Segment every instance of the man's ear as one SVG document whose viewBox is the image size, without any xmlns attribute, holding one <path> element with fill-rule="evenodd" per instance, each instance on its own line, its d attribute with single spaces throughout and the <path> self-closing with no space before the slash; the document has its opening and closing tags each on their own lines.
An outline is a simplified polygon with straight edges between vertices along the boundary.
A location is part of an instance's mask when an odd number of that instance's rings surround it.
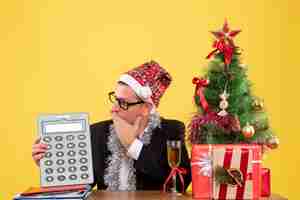
<svg viewBox="0 0 300 200">
<path fill-rule="evenodd" d="M 145 116 L 149 115 L 153 107 L 154 106 L 150 103 L 146 102 L 144 105 L 143 114 L 143 116 Z"/>
</svg>

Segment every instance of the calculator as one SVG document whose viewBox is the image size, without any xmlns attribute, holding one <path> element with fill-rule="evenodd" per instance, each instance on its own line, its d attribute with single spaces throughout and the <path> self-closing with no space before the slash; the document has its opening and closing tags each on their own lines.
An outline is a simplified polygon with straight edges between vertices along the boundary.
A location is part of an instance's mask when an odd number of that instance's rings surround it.
<svg viewBox="0 0 300 200">
<path fill-rule="evenodd" d="M 40 181 L 42 187 L 55 186 L 85 184 L 90 184 L 94 182 L 91 146 L 91 139 L 88 113 L 67 113 L 63 114 L 52 114 L 40 115 L 38 118 L 38 131 L 41 138 L 41 142 L 47 144 L 48 148 L 44 156 L 40 161 Z"/>
</svg>

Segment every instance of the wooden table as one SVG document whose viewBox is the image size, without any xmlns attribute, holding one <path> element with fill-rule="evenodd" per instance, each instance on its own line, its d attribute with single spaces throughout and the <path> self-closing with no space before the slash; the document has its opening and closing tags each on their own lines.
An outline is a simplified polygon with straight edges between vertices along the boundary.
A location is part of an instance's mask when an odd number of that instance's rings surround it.
<svg viewBox="0 0 300 200">
<path fill-rule="evenodd" d="M 127 192 L 117 192 L 99 191 L 95 191 L 89 196 L 88 200 L 191 200 L 193 199 L 191 193 L 187 193 L 187 194 L 179 196 L 175 196 L 171 194 L 162 193 L 159 191 L 147 191 Z M 287 200 L 287 198 L 281 197 L 282 196 L 275 194 L 271 194 L 273 195 L 269 198 L 261 198 L 261 200 Z"/>
</svg>

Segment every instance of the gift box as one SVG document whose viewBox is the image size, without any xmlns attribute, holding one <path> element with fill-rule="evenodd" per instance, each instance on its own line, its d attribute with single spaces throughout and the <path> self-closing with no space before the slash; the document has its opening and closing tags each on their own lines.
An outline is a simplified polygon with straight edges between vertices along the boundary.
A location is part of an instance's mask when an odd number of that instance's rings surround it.
<svg viewBox="0 0 300 200">
<path fill-rule="evenodd" d="M 261 192 L 260 182 L 261 178 L 261 146 L 257 145 L 235 145 L 231 144 L 225 145 L 196 144 L 192 146 L 191 164 L 192 170 L 192 189 L 193 197 L 199 199 L 199 198 L 208 199 L 259 199 Z"/>
<path fill-rule="evenodd" d="M 266 168 L 262 168 L 261 171 L 261 196 L 264 197 L 269 197 L 271 194 L 271 180 L 270 169 Z"/>
</svg>

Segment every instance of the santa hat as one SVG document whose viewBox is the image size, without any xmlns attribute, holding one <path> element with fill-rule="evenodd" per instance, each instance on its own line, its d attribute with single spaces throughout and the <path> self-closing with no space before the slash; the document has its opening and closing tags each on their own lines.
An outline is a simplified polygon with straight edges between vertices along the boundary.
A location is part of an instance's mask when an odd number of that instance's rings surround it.
<svg viewBox="0 0 300 200">
<path fill-rule="evenodd" d="M 156 107 L 158 107 L 161 98 L 166 90 L 170 84 L 172 79 L 169 73 L 155 61 L 150 61 L 139 66 L 125 73 L 120 76 L 119 81 L 124 83 L 128 85 L 133 89 L 137 96 L 146 102 L 150 103 Z"/>
</svg>

